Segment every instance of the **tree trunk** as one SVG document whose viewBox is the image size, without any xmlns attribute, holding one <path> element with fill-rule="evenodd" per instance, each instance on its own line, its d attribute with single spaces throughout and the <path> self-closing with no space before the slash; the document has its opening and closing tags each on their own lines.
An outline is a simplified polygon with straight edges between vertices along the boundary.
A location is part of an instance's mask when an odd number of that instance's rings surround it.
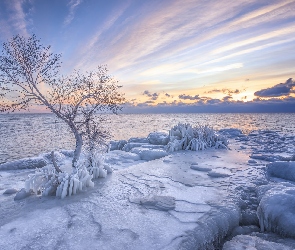
<svg viewBox="0 0 295 250">
<path fill-rule="evenodd" d="M 74 152 L 74 154 L 72 162 L 72 167 L 74 168 L 78 167 L 76 165 L 78 161 L 82 150 L 83 142 L 82 135 L 77 132 L 79 131 L 75 131 L 74 133 L 76 141 L 76 146 Z"/>
</svg>

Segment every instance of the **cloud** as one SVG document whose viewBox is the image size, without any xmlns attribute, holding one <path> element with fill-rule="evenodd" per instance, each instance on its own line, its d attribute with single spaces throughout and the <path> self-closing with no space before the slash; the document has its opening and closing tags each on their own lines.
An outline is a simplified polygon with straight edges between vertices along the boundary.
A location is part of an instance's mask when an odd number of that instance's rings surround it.
<svg viewBox="0 0 295 250">
<path fill-rule="evenodd" d="M 29 22 L 25 19 L 28 19 L 30 13 L 25 13 L 24 9 L 23 8 L 24 1 L 22 0 L 11 0 L 9 1 L 2 1 L 0 4 L 0 8 L 3 10 L 0 10 L 0 23 L 1 31 L 0 38 L 6 39 L 11 37 L 11 36 L 15 34 L 19 34 L 27 37 L 29 36 L 28 27 L 27 27 Z"/>
<path fill-rule="evenodd" d="M 228 89 L 224 88 L 225 89 L 215 89 L 205 92 L 206 93 L 221 93 L 229 95 L 242 93 L 241 92 L 241 91 L 237 89 L 233 90 Z"/>
<path fill-rule="evenodd" d="M 289 78 L 285 83 L 281 83 L 269 88 L 263 89 L 254 93 L 255 96 L 262 97 L 272 97 L 285 96 L 291 94 L 289 93 L 294 93 L 293 87 L 295 86 L 295 81 L 292 80 L 292 78 Z"/>
<path fill-rule="evenodd" d="M 178 96 L 180 98 L 178 99 L 185 100 L 199 100 L 200 99 L 199 95 L 192 96 L 183 94 L 182 94 Z"/>
<path fill-rule="evenodd" d="M 147 90 L 146 89 L 143 93 L 143 95 L 145 95 L 151 98 L 151 100 L 157 100 L 160 94 L 158 93 L 151 93 Z"/>
<path fill-rule="evenodd" d="M 263 113 L 267 112 L 272 113 L 285 112 L 294 112 L 295 101 L 295 97 L 289 97 L 284 99 L 272 98 L 267 100 L 258 98 L 252 101 L 247 102 L 239 101 L 225 101 L 217 99 L 212 99 L 205 101 L 199 100 L 198 102 L 191 104 L 187 104 L 182 102 L 164 103 L 160 103 L 156 105 L 152 106 L 145 103 L 138 104 L 132 106 L 130 105 L 123 109 L 123 112 L 128 113 L 194 113 L 254 113 Z"/>
<path fill-rule="evenodd" d="M 75 14 L 76 11 L 78 6 L 84 1 L 82 0 L 71 0 L 68 5 L 69 5 L 69 13 L 65 19 L 64 22 L 64 26 L 66 26 L 70 24 L 74 18 Z"/>
<path fill-rule="evenodd" d="M 231 101 L 232 100 L 232 96 L 226 96 L 224 97 L 223 97 L 222 101 L 225 102 Z"/>
</svg>

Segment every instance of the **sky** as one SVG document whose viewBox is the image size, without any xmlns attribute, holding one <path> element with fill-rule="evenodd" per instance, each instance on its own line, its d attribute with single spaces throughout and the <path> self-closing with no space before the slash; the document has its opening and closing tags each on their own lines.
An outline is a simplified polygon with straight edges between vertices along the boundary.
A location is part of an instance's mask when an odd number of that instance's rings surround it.
<svg viewBox="0 0 295 250">
<path fill-rule="evenodd" d="M 93 70 L 99 65 L 107 63 L 110 74 L 118 79 L 127 100 L 124 106 L 125 112 L 139 113 L 146 112 L 160 113 L 167 112 L 295 112 L 295 0 L 238 0 L 234 1 L 220 0 L 126 0 L 0 0 L 0 44 L 17 34 L 28 36 L 35 34 L 44 45 L 52 45 L 52 53 L 62 53 L 62 74 L 70 74 L 75 68 L 82 71 Z"/>
</svg>

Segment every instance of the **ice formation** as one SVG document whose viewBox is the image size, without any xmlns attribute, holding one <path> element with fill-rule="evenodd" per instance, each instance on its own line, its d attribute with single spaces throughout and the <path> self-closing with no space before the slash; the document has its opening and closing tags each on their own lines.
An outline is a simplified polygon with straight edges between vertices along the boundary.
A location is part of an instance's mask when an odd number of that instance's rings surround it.
<svg viewBox="0 0 295 250">
<path fill-rule="evenodd" d="M 44 157 L 40 156 L 39 157 L 27 158 L 6 163 L 0 164 L 0 170 L 4 170 L 21 169 L 30 169 L 41 168 L 45 166 L 46 166 L 47 162 L 45 158 L 44 160 Z"/>
<path fill-rule="evenodd" d="M 245 249 L 254 250 L 291 250 L 294 248 L 282 244 L 264 240 L 256 236 L 244 235 L 239 235 L 235 237 L 230 241 L 226 242 L 223 247 L 223 250 L 241 250 Z"/>
<path fill-rule="evenodd" d="M 295 231 L 294 233 L 295 223 L 295 185 L 287 183 L 286 184 L 282 183 L 282 184 L 262 186 L 259 191 L 260 197 L 260 202 L 257 211 L 260 227 L 262 231 L 266 230 L 267 231 L 274 232 L 286 237 L 295 237 Z"/>
<path fill-rule="evenodd" d="M 211 127 L 205 126 L 200 125 L 196 127 L 193 127 L 189 124 L 183 124 L 179 123 L 179 124 L 175 126 L 170 130 L 169 135 L 170 140 L 166 148 L 168 152 L 183 150 L 194 150 L 192 151 L 203 150 L 211 147 L 220 148 L 227 148 L 228 142 L 227 137 L 217 134 Z"/>
<path fill-rule="evenodd" d="M 75 194 L 79 191 L 86 187 L 93 187 L 94 185 L 92 179 L 101 178 L 105 178 L 107 174 L 112 172 L 112 169 L 107 165 L 103 165 L 100 156 L 97 154 L 90 158 L 85 156 L 79 161 L 76 169 L 72 173 L 62 172 L 57 172 L 53 165 L 49 164 L 44 167 L 40 169 L 36 169 L 35 174 L 30 174 L 25 182 L 25 189 L 27 193 L 31 191 L 35 193 L 40 193 L 45 196 L 51 195 L 55 195 L 58 197 L 64 198 Z"/>
<path fill-rule="evenodd" d="M 282 178 L 283 179 L 295 182 L 295 162 L 287 162 L 275 161 L 277 162 L 273 162 L 266 165 L 267 167 L 267 175 L 270 177 Z"/>
<path fill-rule="evenodd" d="M 169 141 L 169 137 L 168 134 L 167 134 L 163 132 L 153 132 L 148 135 L 147 139 L 150 144 L 159 145 L 167 145 Z"/>
</svg>

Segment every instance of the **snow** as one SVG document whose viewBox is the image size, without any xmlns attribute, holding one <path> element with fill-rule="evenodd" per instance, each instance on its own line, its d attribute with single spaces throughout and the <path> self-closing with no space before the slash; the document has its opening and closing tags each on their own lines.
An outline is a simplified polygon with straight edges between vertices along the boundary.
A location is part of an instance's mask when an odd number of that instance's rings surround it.
<svg viewBox="0 0 295 250">
<path fill-rule="evenodd" d="M 56 175 L 57 185 L 55 193 L 45 188 L 50 179 L 44 179 L 43 171 L 54 171 L 49 153 L 33 158 L 0 165 L 0 190 L 4 190 L 0 196 L 0 249 L 91 249 L 95 248 L 104 249 L 223 249 L 252 249 L 294 249 L 295 241 L 285 236 L 294 238 L 295 218 L 295 194 L 294 161 L 289 161 L 295 154 L 294 137 L 282 135 L 276 131 L 258 130 L 247 135 L 236 129 L 219 130 L 219 134 L 212 134 L 228 148 L 227 140 L 229 136 L 230 150 L 208 147 L 201 151 L 184 150 L 167 152 L 163 141 L 168 135 L 161 132 L 153 132 L 146 138 L 133 137 L 128 140 L 113 142 L 109 152 L 102 157 L 95 159 L 93 166 L 87 169 L 84 161 L 76 173 L 61 173 Z M 71 151 L 55 152 L 58 164 L 63 171 L 71 169 Z M 170 135 L 168 144 L 172 141 L 188 138 L 192 127 L 186 126 L 184 137 L 176 134 L 182 131 L 179 126 Z M 28 167 L 28 162 L 42 162 L 46 162 L 46 167 L 34 171 Z M 275 157 L 285 160 L 268 163 L 266 157 L 251 158 L 259 155 Z M 27 190 L 23 188 L 28 175 L 35 177 L 34 181 L 29 179 Z M 129 149 L 124 152 L 122 144 L 128 145 Z M 41 196 L 46 192 L 57 196 Z M 39 171 L 41 178 L 35 179 Z"/>
</svg>

